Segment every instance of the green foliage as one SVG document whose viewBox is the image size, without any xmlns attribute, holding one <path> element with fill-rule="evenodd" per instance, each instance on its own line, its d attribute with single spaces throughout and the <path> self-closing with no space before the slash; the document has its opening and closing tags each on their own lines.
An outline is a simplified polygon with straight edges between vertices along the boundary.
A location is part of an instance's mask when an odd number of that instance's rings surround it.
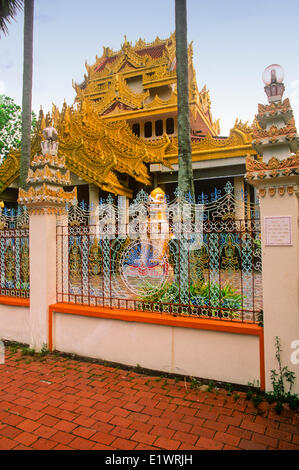
<svg viewBox="0 0 299 470">
<path fill-rule="evenodd" d="M 27 355 L 30 356 L 34 356 L 35 354 L 35 349 L 32 348 L 32 349 L 28 347 L 23 347 L 21 351 L 22 355 L 27 356 Z"/>
<path fill-rule="evenodd" d="M 287 366 L 282 367 L 281 360 L 280 356 L 282 351 L 280 341 L 278 335 L 275 338 L 275 346 L 276 350 L 275 354 L 278 364 L 278 373 L 275 369 L 271 370 L 271 381 L 273 389 L 273 393 L 275 397 L 279 400 L 283 398 L 288 394 L 290 394 L 293 385 L 295 381 L 295 373 L 289 370 Z M 289 383 L 289 388 L 288 392 L 285 391 L 285 381 Z"/>
<path fill-rule="evenodd" d="M 1 33 L 8 34 L 8 26 L 11 22 L 16 16 L 19 10 L 23 9 L 24 0 L 1 0 L 0 3 L 0 38 L 3 34 Z"/>
<path fill-rule="evenodd" d="M 262 395 L 258 394 L 254 395 L 253 394 L 252 401 L 255 407 L 259 407 L 258 406 L 263 400 L 263 399 Z"/>
<path fill-rule="evenodd" d="M 287 399 L 290 409 L 295 410 L 297 410 L 299 407 L 299 398 L 297 394 L 289 394 L 287 397 Z"/>
<path fill-rule="evenodd" d="M 20 148 L 21 144 L 22 130 L 22 118 L 21 107 L 16 104 L 13 99 L 5 95 L 0 95 L 0 159 L 0 163 L 6 158 L 8 154 L 10 149 L 16 149 Z M 32 112 L 32 134 L 35 128 L 37 120 L 34 112 Z"/>
<path fill-rule="evenodd" d="M 269 393 L 265 393 L 265 398 L 268 403 L 271 404 L 275 401 L 275 398 L 273 394 Z"/>
<path fill-rule="evenodd" d="M 233 389 L 232 383 L 231 385 L 230 383 L 226 385 L 227 394 L 229 397 L 232 393 Z"/>
<path fill-rule="evenodd" d="M 283 409 L 283 403 L 280 401 L 278 401 L 275 405 L 274 410 L 275 410 L 277 414 L 281 414 L 281 413 Z"/>
<path fill-rule="evenodd" d="M 282 367 L 281 358 L 281 353 L 282 351 L 279 337 L 277 335 L 275 338 L 275 356 L 278 363 L 278 371 L 274 370 L 275 369 L 271 370 L 271 380 L 273 391 L 266 394 L 266 400 L 270 403 L 276 402 L 274 409 L 279 415 L 283 408 L 283 403 L 288 403 L 290 408 L 294 410 L 299 409 L 299 398 L 297 394 L 292 394 L 291 391 L 295 381 L 295 374 L 293 371 L 289 370 L 287 366 Z M 286 391 L 287 383 L 289 389 Z"/>
<path fill-rule="evenodd" d="M 39 354 L 42 357 L 48 355 L 49 353 L 50 352 L 46 343 L 44 343 Z"/>
<path fill-rule="evenodd" d="M 241 305 L 241 295 L 237 294 L 237 291 L 227 284 L 222 287 L 217 283 L 212 284 L 208 282 L 206 283 L 202 283 L 198 286 L 191 286 L 190 291 L 191 296 L 200 298 L 206 305 L 209 297 L 217 298 L 221 299 L 223 307 L 239 308 Z"/>
<path fill-rule="evenodd" d="M 264 326 L 263 321 L 264 321 L 263 314 L 263 310 L 260 310 L 257 317 L 258 322 L 258 326 L 264 327 L 262 326 Z"/>
<path fill-rule="evenodd" d="M 255 246 L 257 249 L 261 249 L 262 245 L 261 247 L 261 239 L 254 239 L 253 241 L 255 245 Z"/>
<path fill-rule="evenodd" d="M 212 392 L 214 390 L 215 386 L 215 385 L 214 381 L 210 381 L 208 385 L 207 391 L 210 392 Z"/>
<path fill-rule="evenodd" d="M 199 380 L 194 377 L 190 377 L 190 388 L 192 389 L 196 389 L 200 387 L 201 383 Z"/>
<path fill-rule="evenodd" d="M 7 348 L 13 353 L 16 353 L 18 351 L 19 347 L 18 345 L 11 345 Z"/>
<path fill-rule="evenodd" d="M 227 284 L 222 287 L 218 283 L 202 282 L 198 284 L 190 284 L 189 289 L 190 305 L 208 307 L 211 305 L 211 299 L 219 299 L 219 307 L 225 309 L 221 311 L 223 316 L 238 316 L 238 313 L 233 312 L 242 306 L 242 296 L 231 286 Z M 180 287 L 177 281 L 172 283 L 165 283 L 161 290 L 151 293 L 152 287 L 150 284 L 144 283 L 141 290 L 142 294 L 138 299 L 154 305 L 152 307 L 155 311 L 159 310 L 159 303 L 167 303 L 180 304 Z M 210 310 L 212 316 L 218 316 L 220 311 L 216 308 L 211 308 Z"/>
</svg>

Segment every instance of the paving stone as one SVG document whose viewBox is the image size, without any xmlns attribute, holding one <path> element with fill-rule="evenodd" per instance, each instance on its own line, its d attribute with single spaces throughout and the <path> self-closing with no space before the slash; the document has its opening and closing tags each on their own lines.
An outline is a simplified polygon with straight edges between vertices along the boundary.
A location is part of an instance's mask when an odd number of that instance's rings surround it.
<svg viewBox="0 0 299 470">
<path fill-rule="evenodd" d="M 1 369 L 0 384 L 0 450 L 124 450 L 248 450 L 299 450 L 299 432 L 298 419 L 295 412 L 285 409 L 281 415 L 276 414 L 272 406 L 263 401 L 263 416 L 257 415 L 254 407 L 244 399 L 243 394 L 237 402 L 227 397 L 224 389 L 209 392 L 186 389 L 184 381 L 167 380 L 167 386 L 153 377 L 101 365 L 74 360 L 67 362 L 69 369 L 64 366 L 65 361 L 59 356 L 50 356 L 42 364 L 34 359 L 28 364 L 16 361 L 20 353 L 8 355 Z M 94 374 L 94 380 L 90 380 L 90 374 Z M 106 377 L 103 381 L 96 379 Z"/>
</svg>

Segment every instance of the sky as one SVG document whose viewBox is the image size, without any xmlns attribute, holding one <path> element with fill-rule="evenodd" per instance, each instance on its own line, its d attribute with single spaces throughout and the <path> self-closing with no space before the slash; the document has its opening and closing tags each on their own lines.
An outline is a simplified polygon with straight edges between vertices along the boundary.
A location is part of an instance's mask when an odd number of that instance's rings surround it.
<svg viewBox="0 0 299 470">
<path fill-rule="evenodd" d="M 188 16 L 188 42 L 193 41 L 194 63 L 199 90 L 206 84 L 210 92 L 213 120 L 220 119 L 221 135 L 228 135 L 237 118 L 251 124 L 257 111 L 257 103 L 266 103 L 267 99 L 263 88 L 262 75 L 264 68 L 273 63 L 279 63 L 284 69 L 286 90 L 284 96 L 290 99 L 299 129 L 299 36 L 298 32 L 299 0 L 293 0 L 187 0 Z M 38 114 L 41 105 L 45 112 L 50 111 L 54 102 L 60 109 L 65 99 L 70 106 L 76 97 L 71 81 L 82 82 L 85 71 L 85 60 L 90 65 L 95 64 L 95 55 L 102 56 L 103 46 L 119 50 L 126 34 L 128 40 L 134 44 L 140 37 L 150 43 L 158 36 L 165 40 L 175 29 L 174 0 L 61 0 L 35 0 L 34 37 L 34 66 L 32 108 Z M 22 99 L 23 47 L 23 12 L 20 12 L 9 28 L 9 35 L 0 37 L 0 93 L 12 97 L 20 106 Z"/>
</svg>

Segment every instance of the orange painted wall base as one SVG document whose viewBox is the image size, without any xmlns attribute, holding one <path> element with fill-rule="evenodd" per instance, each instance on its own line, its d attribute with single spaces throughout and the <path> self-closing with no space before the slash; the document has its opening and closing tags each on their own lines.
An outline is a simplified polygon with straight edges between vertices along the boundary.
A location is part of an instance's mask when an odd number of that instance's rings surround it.
<svg viewBox="0 0 299 470">
<path fill-rule="evenodd" d="M 127 322 L 135 322 L 186 328 L 196 329 L 257 336 L 259 339 L 260 376 L 261 390 L 265 389 L 264 347 L 263 328 L 255 324 L 235 322 L 230 320 L 218 320 L 194 318 L 168 315 L 148 312 L 120 309 L 115 309 L 104 307 L 85 306 L 65 303 L 57 303 L 49 306 L 49 346 L 50 352 L 53 348 L 53 317 L 54 313 L 75 315 L 98 318 L 120 320 Z"/>
</svg>

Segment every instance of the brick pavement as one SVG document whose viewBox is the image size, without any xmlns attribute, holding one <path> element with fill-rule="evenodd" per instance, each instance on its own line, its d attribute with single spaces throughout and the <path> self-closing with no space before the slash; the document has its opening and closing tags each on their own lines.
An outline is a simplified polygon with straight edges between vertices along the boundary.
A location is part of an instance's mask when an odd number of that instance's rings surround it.
<svg viewBox="0 0 299 470">
<path fill-rule="evenodd" d="M 299 415 L 287 408 L 278 416 L 273 409 L 274 405 L 262 402 L 257 409 L 250 401 L 246 400 L 245 392 L 233 392 L 230 396 L 225 389 L 202 391 L 192 386 L 192 382 L 168 377 L 144 375 L 135 370 L 126 370 L 108 365 L 82 361 L 51 354 L 42 358 L 22 355 L 21 350 L 15 351 L 6 348 L 6 360 L 4 365 L 0 365 L 0 450 L 23 450 L 27 449 L 48 450 L 151 450 L 223 450 L 230 449 L 261 450 L 265 449 L 299 450 Z"/>
</svg>

